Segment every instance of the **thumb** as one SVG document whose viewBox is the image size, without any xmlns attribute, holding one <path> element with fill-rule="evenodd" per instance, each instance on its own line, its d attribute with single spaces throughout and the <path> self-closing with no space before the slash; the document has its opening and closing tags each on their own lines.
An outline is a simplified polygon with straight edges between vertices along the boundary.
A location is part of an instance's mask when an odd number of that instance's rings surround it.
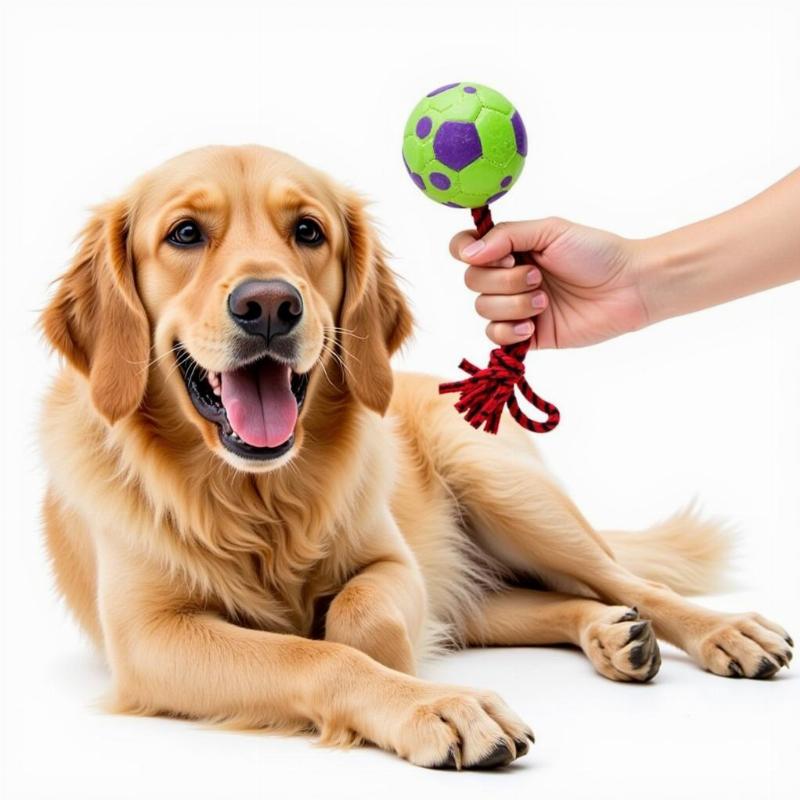
<svg viewBox="0 0 800 800">
<path fill-rule="evenodd" d="M 539 220 L 502 222 L 491 229 L 484 237 L 465 243 L 459 254 L 461 260 L 474 265 L 483 265 L 496 262 L 511 253 L 535 251 L 540 252 L 547 248 L 551 243 L 568 229 L 570 222 L 556 217 L 551 217 Z"/>
</svg>

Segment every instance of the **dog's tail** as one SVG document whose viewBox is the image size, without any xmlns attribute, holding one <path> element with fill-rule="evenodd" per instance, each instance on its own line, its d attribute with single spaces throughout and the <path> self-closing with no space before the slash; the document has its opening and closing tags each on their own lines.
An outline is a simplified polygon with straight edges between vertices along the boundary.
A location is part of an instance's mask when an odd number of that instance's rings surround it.
<svg viewBox="0 0 800 800">
<path fill-rule="evenodd" d="M 726 575 L 734 545 L 734 532 L 726 526 L 715 521 L 701 518 L 693 505 L 666 520 L 642 532 L 603 531 L 601 535 L 607 541 L 620 564 L 638 576 L 664 584 L 683 595 L 704 594 L 731 588 Z"/>
</svg>

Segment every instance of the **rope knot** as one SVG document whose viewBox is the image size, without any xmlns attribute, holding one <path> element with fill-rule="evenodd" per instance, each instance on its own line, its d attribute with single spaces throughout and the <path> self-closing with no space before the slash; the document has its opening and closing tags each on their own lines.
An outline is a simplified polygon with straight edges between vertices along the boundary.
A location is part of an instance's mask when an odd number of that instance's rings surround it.
<svg viewBox="0 0 800 800">
<path fill-rule="evenodd" d="M 524 376 L 525 372 L 524 362 L 512 352 L 508 352 L 502 348 L 497 348 L 491 351 L 490 356 L 489 365 L 480 373 L 486 373 L 493 376 L 499 382 L 510 385 L 511 390 Z"/>
<path fill-rule="evenodd" d="M 489 433 L 497 433 L 503 409 L 507 406 L 512 416 L 520 425 L 533 432 L 543 433 L 553 429 L 559 423 L 560 415 L 556 407 L 536 395 L 525 380 L 524 356 L 530 345 L 530 339 L 516 344 L 495 349 L 491 352 L 488 365 L 481 369 L 465 358 L 459 365 L 470 377 L 454 382 L 444 383 L 439 386 L 439 394 L 458 393 L 460 397 L 455 407 L 475 429 L 482 427 Z M 519 387 L 521 394 L 538 409 L 547 414 L 547 420 L 543 422 L 532 420 L 523 412 L 514 393 L 515 387 Z"/>
</svg>

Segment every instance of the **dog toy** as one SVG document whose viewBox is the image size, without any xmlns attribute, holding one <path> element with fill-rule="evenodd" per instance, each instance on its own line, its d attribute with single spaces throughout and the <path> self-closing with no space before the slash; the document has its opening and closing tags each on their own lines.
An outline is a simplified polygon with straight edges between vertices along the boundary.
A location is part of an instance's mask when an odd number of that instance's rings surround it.
<svg viewBox="0 0 800 800">
<path fill-rule="evenodd" d="M 527 134 L 520 114 L 502 94 L 478 83 L 460 82 L 443 86 L 428 93 L 412 111 L 405 126 L 402 152 L 406 168 L 415 185 L 430 199 L 451 207 L 470 209 L 479 237 L 483 236 L 494 226 L 489 206 L 507 193 L 521 174 L 527 153 Z M 524 359 L 532 344 L 530 339 L 497 348 L 491 352 L 488 366 L 482 369 L 463 358 L 459 367 L 471 377 L 439 385 L 439 394 L 458 393 L 459 399 L 455 406 L 471 425 L 493 434 L 497 432 L 503 408 L 507 406 L 513 418 L 526 429 L 538 433 L 548 432 L 558 425 L 560 417 L 557 407 L 537 396 L 525 379 Z M 514 387 L 536 408 L 548 416 L 543 422 L 531 419 L 520 408 Z M 516 264 L 534 263 L 529 254 L 515 253 Z"/>
</svg>

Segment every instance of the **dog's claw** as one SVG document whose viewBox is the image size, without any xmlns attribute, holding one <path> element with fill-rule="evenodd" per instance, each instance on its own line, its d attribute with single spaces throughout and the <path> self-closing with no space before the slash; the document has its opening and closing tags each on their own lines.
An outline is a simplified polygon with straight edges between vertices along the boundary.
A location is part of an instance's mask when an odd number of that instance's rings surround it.
<svg viewBox="0 0 800 800">
<path fill-rule="evenodd" d="M 763 657 L 760 662 L 757 670 L 754 676 L 757 679 L 771 678 L 777 671 L 781 667 L 776 662 L 767 657 Z"/>
<path fill-rule="evenodd" d="M 638 612 L 635 608 L 631 608 L 617 620 L 618 624 L 620 622 L 632 621 L 638 618 Z"/>
<path fill-rule="evenodd" d="M 631 626 L 626 644 L 628 644 L 637 639 L 642 637 L 643 633 L 649 628 L 650 622 L 645 620 L 632 626 Z"/>
<path fill-rule="evenodd" d="M 499 741 L 490 753 L 474 765 L 469 766 L 480 769 L 490 769 L 502 766 L 506 766 L 514 760 L 514 756 L 505 741 Z"/>
<path fill-rule="evenodd" d="M 444 760 L 438 764 L 432 766 L 434 769 L 453 770 L 461 770 L 461 756 L 459 748 L 457 746 L 453 746 L 449 749 L 448 754 Z"/>
<path fill-rule="evenodd" d="M 649 682 L 656 676 L 660 669 L 661 663 L 661 658 L 660 651 L 657 650 L 654 657 L 650 668 L 644 678 L 643 682 Z"/>
<path fill-rule="evenodd" d="M 729 664 L 730 676 L 736 678 L 740 678 L 744 677 L 744 672 L 740 664 L 735 660 L 731 660 Z"/>
</svg>

